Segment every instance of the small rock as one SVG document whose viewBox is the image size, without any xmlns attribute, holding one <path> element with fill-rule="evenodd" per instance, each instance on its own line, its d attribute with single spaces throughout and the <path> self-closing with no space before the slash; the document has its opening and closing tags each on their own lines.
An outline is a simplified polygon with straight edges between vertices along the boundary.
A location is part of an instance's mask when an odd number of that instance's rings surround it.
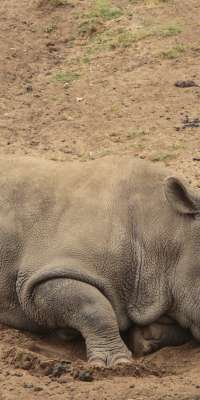
<svg viewBox="0 0 200 400">
<path fill-rule="evenodd" d="M 30 84 L 26 85 L 26 91 L 28 92 L 32 92 L 33 90 L 32 86 L 33 85 Z"/>
<path fill-rule="evenodd" d="M 55 52 L 59 51 L 58 50 L 58 48 L 54 46 L 50 47 L 52 46 L 49 46 L 48 49 L 50 53 Z"/>
<path fill-rule="evenodd" d="M 55 45 L 55 43 L 51 41 L 48 41 L 46 44 L 47 47 L 54 47 Z"/>
<path fill-rule="evenodd" d="M 71 372 L 71 362 L 69 361 L 63 361 L 56 363 L 53 367 L 51 372 L 51 376 L 55 377 L 59 377 L 64 374 L 68 372 Z"/>
<path fill-rule="evenodd" d="M 77 97 L 76 100 L 78 102 L 80 102 L 84 100 L 84 98 L 82 97 Z"/>
<path fill-rule="evenodd" d="M 18 377 L 22 377 L 24 375 L 20 372 L 15 372 L 13 375 L 13 376 Z"/>
<path fill-rule="evenodd" d="M 132 384 L 128 387 L 131 388 L 135 388 L 135 384 Z"/>
<path fill-rule="evenodd" d="M 200 127 L 200 118 L 189 118 L 188 115 L 186 115 L 182 122 L 183 122 L 183 127 L 182 127 L 183 129 L 188 128 L 196 128 Z"/>
<path fill-rule="evenodd" d="M 62 151 L 62 152 L 67 154 L 71 154 L 74 152 L 72 150 L 65 148 L 60 150 Z"/>
<path fill-rule="evenodd" d="M 197 87 L 199 86 L 195 81 L 191 80 L 179 80 L 181 81 L 176 81 L 175 84 L 176 87 L 180 88 L 184 88 Z"/>
<path fill-rule="evenodd" d="M 59 379 L 59 383 L 64 384 L 69 383 L 68 379 L 66 377 L 62 377 Z"/>
<path fill-rule="evenodd" d="M 92 373 L 93 372 L 87 371 L 80 371 L 77 375 L 77 377 L 80 381 L 91 382 L 94 380 Z"/>
<path fill-rule="evenodd" d="M 33 384 L 29 383 L 26 383 L 26 381 L 23 385 L 23 387 L 29 389 L 33 388 Z"/>
<path fill-rule="evenodd" d="M 33 392 L 39 392 L 43 390 L 44 389 L 40 386 L 35 386 L 33 390 L 35 391 Z"/>
</svg>

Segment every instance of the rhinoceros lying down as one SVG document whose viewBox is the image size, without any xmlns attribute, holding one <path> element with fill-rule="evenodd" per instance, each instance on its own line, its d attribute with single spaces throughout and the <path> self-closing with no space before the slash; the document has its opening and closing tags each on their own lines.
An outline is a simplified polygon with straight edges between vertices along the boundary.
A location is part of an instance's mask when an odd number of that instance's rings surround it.
<svg viewBox="0 0 200 400">
<path fill-rule="evenodd" d="M 58 331 L 67 332 L 67 327 L 73 328 L 81 333 L 85 339 L 89 361 L 101 365 L 111 366 L 121 362 L 128 362 L 131 353 L 121 339 L 119 332 L 128 329 L 132 324 L 138 326 L 131 335 L 136 349 L 144 353 L 167 344 L 176 344 L 184 342 L 188 333 L 182 328 L 189 328 L 195 338 L 200 339 L 200 196 L 193 192 L 178 178 L 172 177 L 169 171 L 144 161 L 135 160 L 131 157 L 114 157 L 85 163 L 63 163 L 27 158 L 1 158 L 0 163 L 0 257 L 1 272 L 0 287 L 0 322 L 20 329 Z M 178 322 L 177 326 L 168 322 L 168 317 Z"/>
</svg>

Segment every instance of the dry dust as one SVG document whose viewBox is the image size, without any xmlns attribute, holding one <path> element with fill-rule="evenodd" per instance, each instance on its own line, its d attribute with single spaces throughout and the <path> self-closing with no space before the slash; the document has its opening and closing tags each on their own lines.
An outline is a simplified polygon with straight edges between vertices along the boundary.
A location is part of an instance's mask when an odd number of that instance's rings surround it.
<svg viewBox="0 0 200 400">
<path fill-rule="evenodd" d="M 200 135 L 200 38 L 200 0 L 116 0 L 109 3 L 119 8 L 111 13 L 107 2 L 102 12 L 101 0 L 0 0 L 0 152 L 4 154 L 30 154 L 61 161 L 78 159 L 82 162 L 110 154 L 129 154 L 154 161 L 161 161 L 184 174 L 195 186 L 199 186 Z M 52 336 L 40 337 L 16 331 L 2 326 L 0 336 L 0 400 L 28 400 L 36 398 L 106 400 L 158 399 L 200 400 L 200 348 L 195 342 L 176 348 L 167 348 L 143 359 L 133 359 L 132 366 L 108 371 L 90 370 L 85 362 L 85 349 L 82 341 L 67 343 L 59 341 Z M 195 85 L 188 85 L 180 81 L 193 81 Z M 100 4 L 99 9 L 95 10 L 94 4 Z"/>
</svg>

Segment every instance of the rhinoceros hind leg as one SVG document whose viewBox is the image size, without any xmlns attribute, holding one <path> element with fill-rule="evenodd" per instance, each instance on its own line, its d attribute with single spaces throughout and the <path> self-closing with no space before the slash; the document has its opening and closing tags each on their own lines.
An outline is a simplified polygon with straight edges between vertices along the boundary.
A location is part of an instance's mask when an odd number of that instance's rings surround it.
<svg viewBox="0 0 200 400">
<path fill-rule="evenodd" d="M 166 322 L 164 319 L 161 319 L 156 322 L 144 327 L 135 326 L 130 329 L 128 339 L 129 348 L 133 351 L 134 354 L 140 356 L 148 354 L 158 350 L 164 347 L 171 346 L 176 346 L 181 345 L 185 343 L 191 339 L 191 335 L 190 332 L 180 327 L 175 321 L 171 322 L 166 318 Z"/>
<path fill-rule="evenodd" d="M 24 305 L 26 312 L 44 328 L 54 330 L 60 330 L 63 332 L 65 328 L 70 327 L 80 332 L 84 338 L 86 343 L 87 355 L 88 361 L 93 364 L 99 366 L 113 366 L 120 363 L 128 363 L 131 357 L 131 353 L 127 348 L 120 336 L 116 316 L 111 304 L 101 292 L 93 286 L 82 282 L 69 279 L 60 278 L 47 281 L 37 286 L 34 290 L 28 304 Z"/>
</svg>

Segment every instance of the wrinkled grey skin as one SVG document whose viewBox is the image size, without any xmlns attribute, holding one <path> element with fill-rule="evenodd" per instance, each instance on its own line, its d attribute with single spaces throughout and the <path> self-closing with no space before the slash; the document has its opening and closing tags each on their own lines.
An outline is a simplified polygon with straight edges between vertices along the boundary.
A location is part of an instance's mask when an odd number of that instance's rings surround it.
<svg viewBox="0 0 200 400">
<path fill-rule="evenodd" d="M 132 342 L 136 352 L 145 353 L 168 344 L 178 344 L 186 341 L 187 334 L 181 327 L 190 329 L 196 339 L 200 339 L 200 200 L 199 193 L 193 193 L 180 179 L 171 177 L 171 172 L 156 165 L 128 157 L 114 157 L 85 163 L 61 163 L 29 158 L 4 158 L 0 160 L 0 239 L 1 247 L 0 258 L 1 268 L 0 291 L 0 321 L 19 329 L 58 331 L 67 332 L 67 327 L 73 328 L 81 333 L 85 339 L 89 361 L 98 365 L 111 366 L 121 362 L 128 362 L 131 354 L 119 335 L 119 331 L 126 330 L 129 326 L 138 325 L 132 332 Z M 168 316 L 167 321 L 163 321 L 162 316 Z M 178 325 L 171 324 L 171 317 Z"/>
</svg>

